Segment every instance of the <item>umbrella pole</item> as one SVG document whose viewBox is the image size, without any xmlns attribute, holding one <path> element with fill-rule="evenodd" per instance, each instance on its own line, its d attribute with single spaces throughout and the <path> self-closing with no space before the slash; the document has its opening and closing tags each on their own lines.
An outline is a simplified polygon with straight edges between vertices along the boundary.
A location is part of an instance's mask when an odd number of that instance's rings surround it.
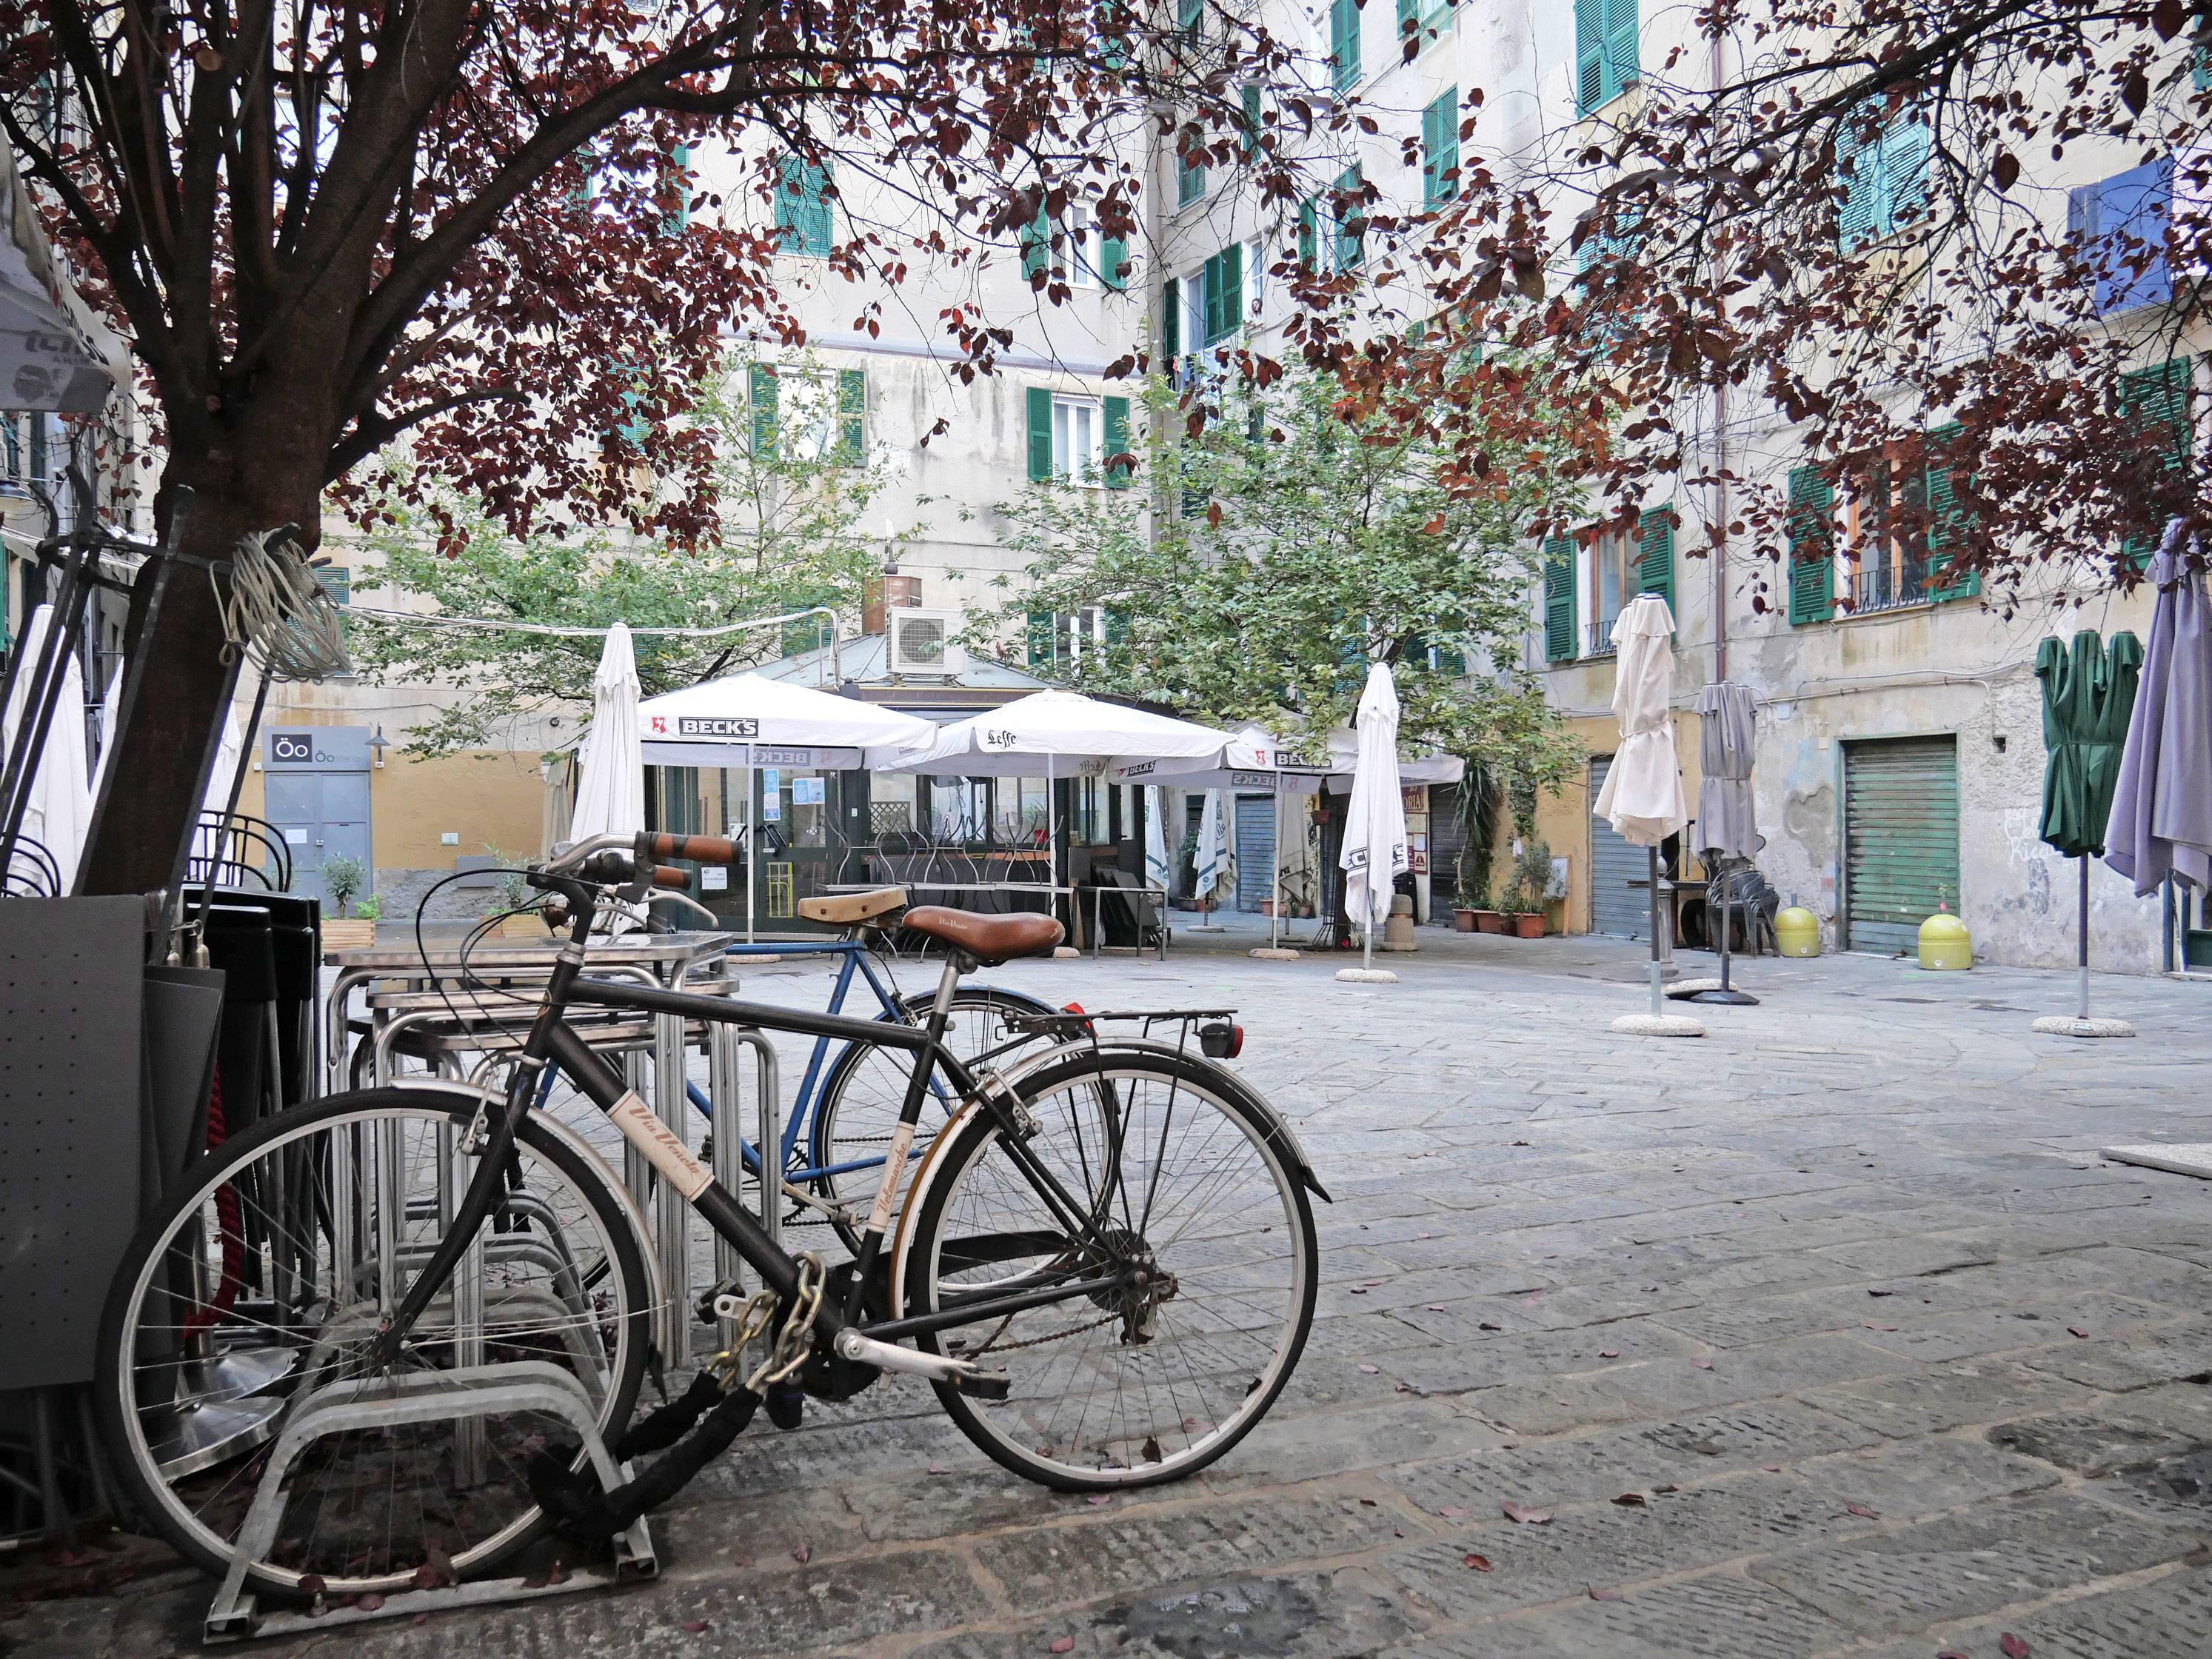
<svg viewBox="0 0 2212 1659">
<path fill-rule="evenodd" d="M 2088 861 L 2086 854 L 2078 854 L 2076 860 L 2079 879 L 2078 932 L 2078 1018 L 2085 1021 L 2089 1018 L 2088 916 L 2089 905 L 2088 880 Z"/>
<path fill-rule="evenodd" d="M 1657 848 L 1656 845 L 1647 848 L 1647 855 L 1650 901 L 1650 960 L 1649 969 L 1651 1016 L 1656 1018 L 1664 1017 L 1660 933 L 1661 915 L 1659 861 Z"/>
<path fill-rule="evenodd" d="M 750 945 L 755 943 L 756 924 L 756 824 L 758 815 L 757 775 L 754 763 L 754 746 L 749 743 L 746 746 L 746 773 L 747 776 L 745 843 L 746 881 L 746 942 Z"/>
<path fill-rule="evenodd" d="M 1282 773 L 1278 764 L 1275 777 L 1276 790 L 1273 803 L 1273 832 L 1272 839 L 1271 881 L 1270 949 L 1279 948 L 1279 933 L 1282 904 L 1282 893 L 1280 879 L 1280 859 L 1282 832 L 1280 805 L 1282 796 Z"/>
</svg>

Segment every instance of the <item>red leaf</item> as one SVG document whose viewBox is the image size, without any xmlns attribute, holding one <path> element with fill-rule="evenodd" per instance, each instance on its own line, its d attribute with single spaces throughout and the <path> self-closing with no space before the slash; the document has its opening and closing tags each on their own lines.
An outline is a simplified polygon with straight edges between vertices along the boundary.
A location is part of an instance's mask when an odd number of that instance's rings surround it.
<svg viewBox="0 0 2212 1659">
<path fill-rule="evenodd" d="M 1877 1332 L 1893 1333 L 1899 1329 L 1896 1325 L 1869 1321 L 1863 1321 L 1863 1326 L 1866 1328 Z"/>
<path fill-rule="evenodd" d="M 311 1574 L 305 1575 L 299 1580 L 298 1588 L 300 1593 L 312 1598 L 322 1595 L 326 1589 L 325 1580 L 320 1574 Z"/>
<path fill-rule="evenodd" d="M 708 1627 L 708 1621 L 702 1620 L 687 1620 L 679 1621 L 679 1628 L 688 1633 L 697 1634 L 705 1632 Z"/>
<path fill-rule="evenodd" d="M 2142 70 L 2139 67 L 2131 69 L 2123 80 L 2120 88 L 2120 97 L 2131 113 L 2141 115 L 2148 103 L 2148 79 Z"/>
<path fill-rule="evenodd" d="M 1892 1296 L 1895 1293 L 1893 1290 L 1882 1288 L 1869 1288 L 1868 1293 L 1870 1297 L 1885 1297 Z"/>
<path fill-rule="evenodd" d="M 1486 1557 L 1475 1553 L 1468 1553 L 1463 1556 L 1463 1565 L 1477 1571 L 1486 1573 L 1492 1570 L 1492 1564 Z"/>
<path fill-rule="evenodd" d="M 1054 1639 L 1048 1644 L 1048 1651 L 1053 1654 L 1065 1654 L 1072 1651 L 1075 1644 L 1073 1637 L 1063 1636 Z"/>
<path fill-rule="evenodd" d="M 1378 1375 L 1380 1368 L 1373 1364 L 1363 1363 L 1358 1365 L 1358 1369 L 1361 1373 L 1368 1375 Z"/>
<path fill-rule="evenodd" d="M 1159 1462 L 1164 1461 L 1164 1453 L 1156 1437 L 1149 1436 L 1139 1450 L 1144 1460 L 1150 1462 Z"/>
<path fill-rule="evenodd" d="M 1599 1357 L 1604 1358 L 1615 1358 L 1620 1357 L 1620 1352 L 1615 1348 L 1599 1351 Z"/>
<path fill-rule="evenodd" d="M 1954 1650 L 1942 1650 L 1936 1656 L 1936 1659 L 1970 1659 L 1968 1656 Z"/>
<path fill-rule="evenodd" d="M 1601 1589 L 1590 1586 L 1587 1591 L 1590 1600 L 1597 1601 L 1619 1601 L 1625 1599 L 1623 1593 L 1616 1589 Z"/>
<path fill-rule="evenodd" d="M 1112 1493 L 1095 1493 L 1087 1495 L 1086 1503 L 1092 1506 L 1099 1506 L 1109 1504 L 1112 1500 Z"/>
<path fill-rule="evenodd" d="M 458 1576 L 451 1554 L 442 1543 L 434 1539 L 428 1543 L 425 1553 L 428 1565 L 435 1576 L 438 1585 L 453 1585 L 458 1583 Z"/>
<path fill-rule="evenodd" d="M 1494 1322 L 1479 1322 L 1479 1330 L 1494 1332 L 1502 1330 L 1502 1326 Z"/>
<path fill-rule="evenodd" d="M 803 1565 L 810 1561 L 811 1553 L 811 1543 L 801 1543 L 792 1550 L 791 1554 L 795 1562 Z"/>
<path fill-rule="evenodd" d="M 1699 1357 L 1692 1359 L 1691 1363 L 1695 1368 L 1711 1370 L 1713 1367 L 1713 1362 L 1709 1358 Z"/>
<path fill-rule="evenodd" d="M 1879 1518 L 1878 1512 L 1868 1507 L 1855 1504 L 1846 1504 L 1844 1507 L 1849 1513 L 1860 1517 L 1870 1519 Z"/>
<path fill-rule="evenodd" d="M 1781 1473 L 1781 1466 L 1774 1464 L 1764 1464 L 1760 1467 L 1765 1473 Z"/>
<path fill-rule="evenodd" d="M 1441 1517 L 1450 1519 L 1464 1518 L 1469 1515 L 1470 1511 L 1467 1507 L 1456 1504 L 1442 1506 L 1437 1512 Z"/>
<path fill-rule="evenodd" d="M 2069 1326 L 2068 1330 L 2069 1334 L 2078 1339 L 2087 1339 L 2089 1332 L 2081 1328 Z"/>
<path fill-rule="evenodd" d="M 1994 161 L 1991 170 L 1992 182 L 2000 192 L 2008 191 L 2017 180 L 2021 171 L 2021 163 L 2016 156 L 2008 152 L 2000 154 Z"/>
<path fill-rule="evenodd" d="M 1611 1500 L 1614 1504 L 1626 1507 L 1648 1507 L 1648 1500 L 1641 1492 L 1629 1492 L 1621 1494 Z"/>
<path fill-rule="evenodd" d="M 2001 1635 L 1999 1644 L 2000 1650 L 2006 1659 L 2027 1659 L 2031 1650 L 2029 1644 L 2026 1641 L 2012 1632 L 2007 1632 Z"/>
<path fill-rule="evenodd" d="M 360 1610 L 365 1612 L 374 1612 L 385 1606 L 385 1597 L 374 1592 L 362 1595 L 356 1600 L 355 1605 Z"/>
<path fill-rule="evenodd" d="M 1518 1524 L 1536 1526 L 1549 1524 L 1553 1518 L 1550 1511 L 1527 1507 L 1514 1502 L 1505 1502 L 1501 1504 L 1502 1512 L 1506 1518 Z"/>
<path fill-rule="evenodd" d="M 2161 40 L 2170 41 L 2181 31 L 2187 20 L 2187 8 L 2183 0 L 2159 0 L 2151 13 L 2150 21 Z"/>
</svg>

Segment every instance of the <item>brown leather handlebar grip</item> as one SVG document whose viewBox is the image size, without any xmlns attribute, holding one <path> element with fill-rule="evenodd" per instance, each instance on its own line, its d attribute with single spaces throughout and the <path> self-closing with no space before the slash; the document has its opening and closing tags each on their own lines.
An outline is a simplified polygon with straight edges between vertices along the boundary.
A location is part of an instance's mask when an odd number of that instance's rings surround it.
<svg viewBox="0 0 2212 1659">
<path fill-rule="evenodd" d="M 690 873 L 684 870 L 665 866 L 656 866 L 652 872 L 651 884 L 654 888 L 683 890 L 689 887 Z"/>
<path fill-rule="evenodd" d="M 726 838 L 700 836 L 679 836 L 664 833 L 646 833 L 638 837 L 641 857 L 652 860 L 685 860 L 705 864 L 727 865 L 735 861 L 738 853 L 735 843 Z"/>
</svg>

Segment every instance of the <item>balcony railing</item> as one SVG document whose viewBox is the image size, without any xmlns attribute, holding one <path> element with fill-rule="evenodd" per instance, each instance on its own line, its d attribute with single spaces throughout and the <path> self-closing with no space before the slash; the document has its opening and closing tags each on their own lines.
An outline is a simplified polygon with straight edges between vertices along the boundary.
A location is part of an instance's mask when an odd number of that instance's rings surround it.
<svg viewBox="0 0 2212 1659">
<path fill-rule="evenodd" d="M 1885 565 L 1863 568 L 1850 573 L 1851 614 L 1863 615 L 1929 603 L 1925 568 L 1917 561 L 1907 561 L 1898 566 Z"/>
<path fill-rule="evenodd" d="M 1584 645 L 1582 655 L 1585 658 L 1611 657 L 1617 654 L 1612 636 L 1615 618 L 1608 618 L 1601 622 L 1592 622 L 1586 624 Z"/>
</svg>

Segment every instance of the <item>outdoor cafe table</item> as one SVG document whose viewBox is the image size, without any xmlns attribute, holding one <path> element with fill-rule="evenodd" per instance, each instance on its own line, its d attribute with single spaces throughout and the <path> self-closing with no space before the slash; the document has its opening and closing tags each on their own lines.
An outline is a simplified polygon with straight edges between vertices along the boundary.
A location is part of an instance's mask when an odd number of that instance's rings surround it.
<svg viewBox="0 0 2212 1659">
<path fill-rule="evenodd" d="M 465 970 L 476 986 L 459 985 L 464 969 L 459 940 L 439 940 L 325 951 L 324 963 L 338 970 L 325 1000 L 327 1091 L 347 1087 L 349 1007 L 356 989 L 362 991 L 376 1083 L 387 1081 L 390 1045 L 404 1027 L 459 1017 L 462 1031 L 448 1039 L 449 1050 L 471 1047 L 472 1026 L 488 1050 L 509 1042 L 507 1027 L 525 1021 L 565 941 L 548 935 L 542 940 L 488 939 L 468 950 Z M 738 939 L 732 932 L 688 931 L 667 933 L 633 933 L 591 940 L 586 948 L 586 972 L 600 976 L 721 995 L 734 991 L 726 948 Z M 651 1239 L 666 1302 L 655 1316 L 656 1343 L 677 1363 L 688 1356 L 689 1287 L 688 1207 L 671 1182 L 652 1183 L 647 1164 L 625 1146 L 625 1182 L 641 1209 L 652 1200 Z M 652 1103 L 654 1113 L 688 1142 L 687 1026 L 680 1015 L 652 1015 Z M 772 1048 L 761 1032 L 720 1027 L 763 1055 L 762 1109 L 764 1119 L 777 1112 Z M 714 1093 L 719 1114 L 736 1079 L 717 1066 Z M 734 1181 L 737 1136 L 724 1135 Z M 633 1086 L 643 1082 L 629 1054 L 624 1070 Z M 775 1207 L 764 1188 L 762 1209 L 772 1216 Z"/>
</svg>

